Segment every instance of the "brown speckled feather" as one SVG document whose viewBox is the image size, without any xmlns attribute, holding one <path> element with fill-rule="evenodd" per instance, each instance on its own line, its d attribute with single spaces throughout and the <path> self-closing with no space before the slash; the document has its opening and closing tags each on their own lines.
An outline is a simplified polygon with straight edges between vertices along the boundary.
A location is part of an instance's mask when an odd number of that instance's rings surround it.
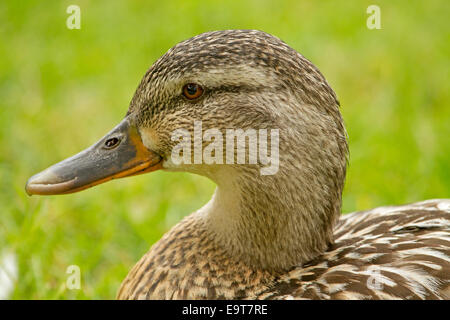
<svg viewBox="0 0 450 320">
<path fill-rule="evenodd" d="M 404 206 L 379 208 L 367 211 L 343 215 L 335 229 L 335 242 L 323 255 L 280 276 L 251 270 L 241 263 L 228 258 L 221 250 L 213 245 L 207 233 L 198 225 L 194 216 L 189 217 L 171 231 L 141 259 L 125 280 L 118 295 L 119 299 L 262 299 L 450 299 L 450 200 L 432 200 Z M 178 282 L 178 276 L 172 277 L 171 273 L 179 273 L 181 269 L 190 275 L 185 278 L 190 280 Z"/>
<path fill-rule="evenodd" d="M 266 287 L 265 283 L 270 283 L 272 277 L 269 273 L 252 270 L 241 262 L 230 258 L 221 248 L 217 247 L 201 221 L 194 213 L 193 215 L 187 217 L 171 230 L 145 255 L 141 259 L 130 272 L 122 284 L 118 294 L 118 299 L 237 299 L 247 297 L 249 292 L 257 292 Z"/>
<path fill-rule="evenodd" d="M 394 207 L 383 207 L 367 211 L 344 215 L 339 222 L 335 231 L 336 242 L 323 255 L 299 268 L 296 268 L 284 276 L 272 287 L 262 294 L 258 295 L 258 299 L 450 299 L 450 200 L 430 200 L 409 205 Z"/>
<path fill-rule="evenodd" d="M 342 198 L 348 158 L 347 136 L 337 97 L 320 71 L 306 58 L 278 38 L 258 30 L 223 30 L 204 33 L 177 44 L 153 64 L 144 76 L 136 91 L 124 120 L 92 147 L 30 178 L 26 187 L 28 194 L 59 194 L 78 191 L 112 179 L 159 170 L 178 172 L 182 171 L 203 175 L 216 183 L 217 187 L 211 201 L 176 225 L 142 257 L 125 279 L 118 293 L 118 299 L 449 299 L 450 255 L 450 200 L 432 200 L 399 207 L 385 207 L 341 216 Z"/>
<path fill-rule="evenodd" d="M 347 137 L 337 97 L 319 70 L 303 56 L 276 37 L 257 30 L 226 30 L 205 33 L 179 43 L 162 56 L 145 74 L 131 102 L 127 117 L 136 123 L 145 146 L 162 157 L 164 170 L 190 172 L 206 176 L 218 185 L 212 200 L 198 211 L 187 217 L 166 234 L 133 268 L 123 283 L 118 294 L 119 299 L 413 299 L 449 299 L 449 229 L 450 219 L 449 200 L 434 200 L 401 207 L 387 207 L 340 216 L 348 152 Z M 279 170 L 273 175 L 260 175 L 261 161 L 254 165 L 174 164 L 171 160 L 171 152 L 176 143 L 170 136 L 175 129 L 182 129 L 192 133 L 192 123 L 202 120 L 203 130 L 212 128 L 222 133 L 231 128 L 248 129 L 279 128 Z M 202 85 L 205 93 L 198 99 L 189 101 L 180 93 L 187 82 Z"/>
</svg>

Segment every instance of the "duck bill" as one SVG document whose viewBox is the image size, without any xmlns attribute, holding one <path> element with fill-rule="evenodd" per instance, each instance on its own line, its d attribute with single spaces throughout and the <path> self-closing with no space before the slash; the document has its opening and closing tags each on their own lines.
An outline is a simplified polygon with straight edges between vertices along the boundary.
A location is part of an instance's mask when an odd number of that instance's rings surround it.
<svg viewBox="0 0 450 320">
<path fill-rule="evenodd" d="M 144 173 L 161 169 L 161 157 L 156 153 L 148 149 L 143 145 L 141 137 L 137 129 L 127 117 L 112 130 L 96 143 L 87 149 L 69 158 L 62 161 L 31 177 L 28 181 L 25 188 L 28 195 L 51 195 L 73 193 L 106 182 L 110 180 Z"/>
</svg>

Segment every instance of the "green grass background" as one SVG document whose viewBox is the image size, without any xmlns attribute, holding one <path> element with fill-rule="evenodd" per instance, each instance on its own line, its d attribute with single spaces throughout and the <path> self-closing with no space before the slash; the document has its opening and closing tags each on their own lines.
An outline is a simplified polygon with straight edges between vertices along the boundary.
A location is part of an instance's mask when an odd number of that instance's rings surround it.
<svg viewBox="0 0 450 320">
<path fill-rule="evenodd" d="M 29 176 L 89 146 L 121 120 L 140 79 L 154 61 L 177 42 L 205 31 L 232 28 L 260 29 L 278 36 L 317 65 L 339 96 L 350 140 L 350 163 L 344 196 L 344 212 L 367 209 L 377 206 L 403 203 L 450 196 L 450 169 L 449 24 L 450 2 L 446 1 L 226 1 L 91 1 L 81 0 L 59 1 L 8 1 L 0 1 L 0 250 L 13 250 L 18 258 L 19 273 L 12 299 L 83 299 L 114 298 L 120 283 L 134 264 L 162 234 L 187 214 L 198 208 L 210 198 L 215 186 L 205 178 L 181 173 L 156 173 L 112 182 L 72 195 L 29 198 L 24 191 L 24 184 Z M 66 290 L 66 268 L 70 265 L 80 265 L 82 280 L 80 290 Z M 368 30 L 366 9 L 372 3 L 381 7 L 382 30 Z M 66 29 L 67 8 L 71 3 L 81 6 L 81 30 Z"/>
</svg>

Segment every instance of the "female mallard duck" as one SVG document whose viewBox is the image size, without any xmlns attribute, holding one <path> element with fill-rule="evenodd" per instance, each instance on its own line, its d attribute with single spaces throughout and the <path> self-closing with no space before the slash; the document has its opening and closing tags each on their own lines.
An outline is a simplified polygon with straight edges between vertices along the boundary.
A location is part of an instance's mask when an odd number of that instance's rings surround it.
<svg viewBox="0 0 450 320">
<path fill-rule="evenodd" d="M 341 216 L 341 200 L 346 170 L 348 149 L 345 130 L 336 95 L 318 69 L 301 55 L 277 38 L 263 32 L 250 30 L 229 30 L 205 33 L 180 43 L 163 55 L 147 72 L 136 91 L 124 120 L 92 147 L 30 178 L 26 186 L 28 194 L 58 194 L 75 192 L 112 179 L 157 170 L 194 172 L 210 178 L 218 185 L 213 198 L 202 208 L 181 221 L 150 249 L 131 271 L 122 284 L 118 294 L 118 299 L 298 299 L 450 299 L 450 200 L 432 200 L 399 207 L 386 207 Z M 199 161 L 173 161 L 172 152 L 179 142 L 171 134 L 179 128 L 192 135 L 194 121 L 201 121 L 203 130 L 214 128 L 215 132 L 224 133 L 228 129 L 279 129 L 279 170 L 273 174 L 260 174 L 265 162 L 258 158 L 257 164 L 242 164 Z M 201 141 L 200 146 L 208 146 L 211 142 Z M 232 147 L 231 155 L 236 157 L 236 148 Z M 185 153 L 186 159 L 191 160 L 192 154 Z M 216 154 L 218 161 L 226 154 Z M 189 147 L 199 142 L 194 138 Z"/>
</svg>

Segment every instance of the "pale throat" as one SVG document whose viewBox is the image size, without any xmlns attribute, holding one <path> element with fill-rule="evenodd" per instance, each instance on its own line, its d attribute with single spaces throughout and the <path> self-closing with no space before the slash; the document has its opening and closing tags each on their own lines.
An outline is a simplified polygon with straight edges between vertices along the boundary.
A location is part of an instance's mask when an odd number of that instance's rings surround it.
<svg viewBox="0 0 450 320">
<path fill-rule="evenodd" d="M 311 245 L 310 239 L 314 237 L 320 241 L 325 237 L 316 235 L 322 231 L 314 225 L 316 223 L 307 220 L 311 217 L 311 212 L 305 212 L 309 209 L 304 205 L 305 197 L 302 197 L 301 190 L 294 192 L 286 175 L 262 176 L 250 171 L 224 170 L 211 177 L 218 185 L 211 200 L 196 213 L 205 221 L 206 226 L 211 233 L 213 240 L 227 252 L 230 256 L 244 262 L 255 270 L 269 271 L 274 273 L 286 271 L 311 259 L 322 253 L 326 246 L 326 243 Z"/>
</svg>

